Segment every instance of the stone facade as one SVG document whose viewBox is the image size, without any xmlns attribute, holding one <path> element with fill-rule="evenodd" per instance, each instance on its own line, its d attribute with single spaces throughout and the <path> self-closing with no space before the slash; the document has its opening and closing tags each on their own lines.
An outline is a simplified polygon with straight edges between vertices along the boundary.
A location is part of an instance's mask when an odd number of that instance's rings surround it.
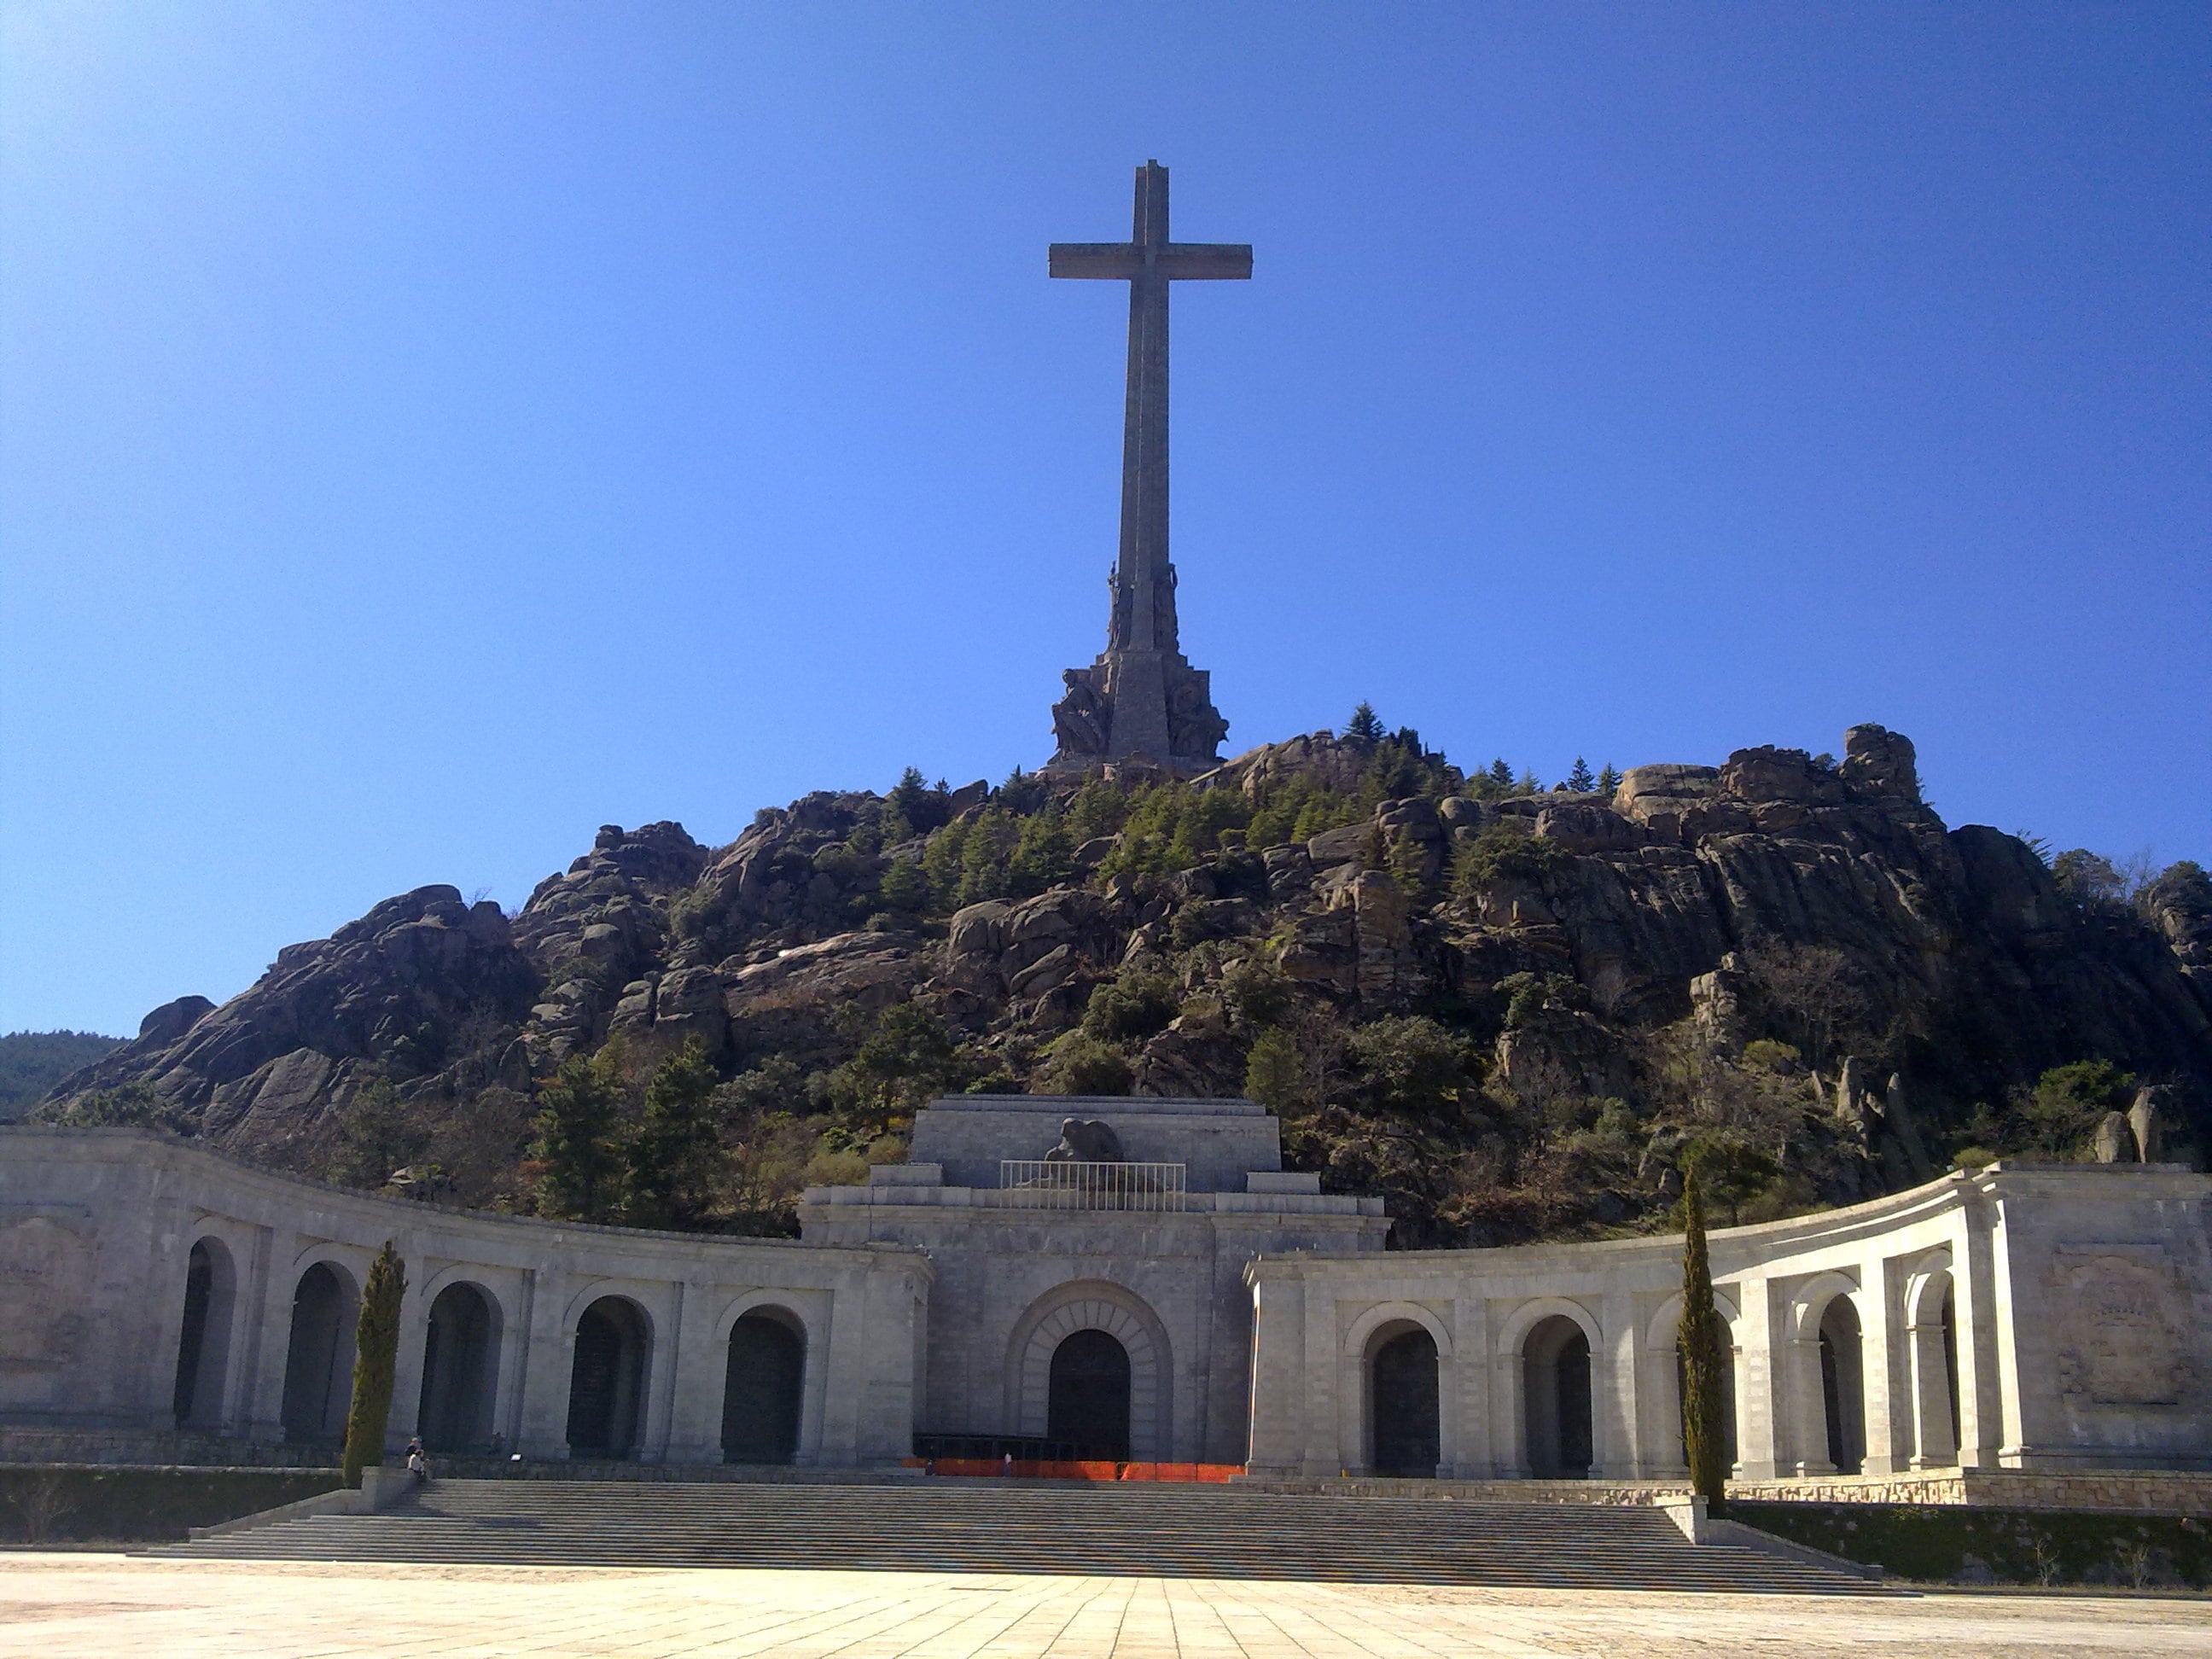
<svg viewBox="0 0 2212 1659">
<path fill-rule="evenodd" d="M 1040 1444 L 1097 1436 L 1103 1399 L 1115 1454 L 1136 1460 L 1246 1463 L 1255 1480 L 1397 1477 L 1527 1483 L 1528 1492 L 1629 1492 L 1682 1479 L 1674 1349 L 1680 1241 L 1671 1237 L 1486 1250 L 1386 1252 L 1380 1200 L 1320 1193 L 1317 1177 L 1281 1170 L 1278 1122 L 1247 1101 L 957 1097 L 919 1115 L 910 1162 L 804 1195 L 802 1242 L 672 1235 L 462 1212 L 315 1187 L 134 1131 L 0 1130 L 0 1449 L 172 1437 L 270 1459 L 331 1439 L 342 1419 L 353 1312 L 371 1255 L 389 1238 L 408 1264 L 391 1439 L 419 1432 L 455 1453 L 698 1465 L 730 1460 L 846 1468 L 896 1464 L 921 1437 Z M 2091 1492 L 2182 1481 L 2212 1463 L 2212 1266 L 2205 1177 L 2171 1165 L 2090 1164 L 1962 1172 L 1856 1207 L 1712 1234 L 1714 1275 L 1733 1344 L 1736 1478 L 1767 1490 L 1917 1491 L 1952 1502 L 1976 1481 Z"/>
<path fill-rule="evenodd" d="M 1050 1439 L 1050 1364 L 1055 1345 L 1078 1328 L 1103 1329 L 1122 1345 L 1130 1360 L 1129 1455 L 1139 1461 L 1243 1462 L 1249 1411 L 1251 1299 L 1243 1280 L 1246 1264 L 1264 1254 L 1297 1251 L 1353 1257 L 1381 1251 L 1388 1224 L 1379 1200 L 1322 1194 L 1317 1176 L 1281 1171 L 1279 1121 L 1249 1101 L 960 1096 L 918 1115 L 911 1164 L 878 1167 L 869 1187 L 811 1189 L 801 1213 L 805 1237 L 849 1248 L 893 1243 L 923 1250 L 935 1270 L 923 1431 L 933 1435 Z M 1148 1194 L 1140 1184 L 1106 1195 L 1100 1207 L 1056 1208 L 1061 1198 L 1083 1196 L 1060 1186 L 1002 1184 L 1001 1160 L 1041 1160 L 1069 1117 L 1109 1123 L 1135 1170 L 1177 1170 L 1182 1190 Z"/>
</svg>

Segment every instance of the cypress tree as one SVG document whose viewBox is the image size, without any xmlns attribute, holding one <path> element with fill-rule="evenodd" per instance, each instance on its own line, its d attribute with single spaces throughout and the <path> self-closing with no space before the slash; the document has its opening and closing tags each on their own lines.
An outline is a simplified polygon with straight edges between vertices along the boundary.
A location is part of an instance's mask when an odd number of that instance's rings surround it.
<svg viewBox="0 0 2212 1659">
<path fill-rule="evenodd" d="M 342 1458 L 343 1483 L 349 1487 L 359 1487 L 364 1467 L 380 1465 L 392 1395 L 401 1303 L 405 1285 L 404 1262 L 397 1256 L 392 1241 L 386 1240 L 371 1267 L 361 1301 L 351 1396 Z"/>
<path fill-rule="evenodd" d="M 1717 1307 L 1710 1267 L 1705 1219 L 1697 1171 L 1693 1164 L 1685 1169 L 1682 1207 L 1684 1224 L 1682 1310 L 1677 1339 L 1680 1358 L 1682 1422 L 1685 1452 L 1694 1492 L 1707 1498 L 1710 1514 L 1719 1515 L 1724 1508 L 1728 1459 L 1724 1441 L 1724 1391 L 1729 1355 L 1727 1334 Z"/>
</svg>

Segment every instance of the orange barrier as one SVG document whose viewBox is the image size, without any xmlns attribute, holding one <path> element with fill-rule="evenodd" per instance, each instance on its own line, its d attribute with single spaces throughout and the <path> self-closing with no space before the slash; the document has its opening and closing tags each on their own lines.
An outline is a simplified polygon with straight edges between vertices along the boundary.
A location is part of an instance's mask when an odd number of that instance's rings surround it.
<svg viewBox="0 0 2212 1659">
<path fill-rule="evenodd" d="M 926 1467 L 933 1475 L 957 1478 L 992 1478 L 1051 1479 L 1090 1481 L 1135 1481 L 1222 1484 L 1235 1480 L 1244 1473 L 1243 1466 L 1178 1462 L 1117 1462 L 1108 1461 L 1046 1461 L 970 1458 L 940 1458 L 933 1460 L 906 1460 L 908 1467 Z"/>
<path fill-rule="evenodd" d="M 1123 1480 L 1193 1483 L 1228 1483 L 1244 1474 L 1243 1466 L 1175 1462 L 1124 1464 L 1120 1478 Z"/>
</svg>

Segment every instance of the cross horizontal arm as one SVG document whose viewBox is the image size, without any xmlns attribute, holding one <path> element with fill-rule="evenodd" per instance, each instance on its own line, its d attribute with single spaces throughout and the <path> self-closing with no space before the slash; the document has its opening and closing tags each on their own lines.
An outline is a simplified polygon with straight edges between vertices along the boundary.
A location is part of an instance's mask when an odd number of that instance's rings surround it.
<svg viewBox="0 0 2212 1659">
<path fill-rule="evenodd" d="M 1252 269 L 1252 251 L 1249 245 L 1170 244 L 1158 247 L 1150 270 L 1171 280 L 1222 280 L 1249 278 Z M 1054 244 L 1048 249 L 1048 273 L 1053 277 L 1105 280 L 1133 280 L 1148 270 L 1142 246 L 1133 243 L 1109 244 Z"/>
<path fill-rule="evenodd" d="M 1128 280 L 1141 273 L 1143 267 L 1142 250 L 1130 242 L 1109 244 L 1054 244 L 1048 247 L 1048 272 L 1051 276 L 1090 279 Z"/>
<path fill-rule="evenodd" d="M 1159 250 L 1156 264 L 1172 280 L 1210 280 L 1249 279 L 1252 275 L 1253 255 L 1250 245 L 1170 244 Z"/>
</svg>

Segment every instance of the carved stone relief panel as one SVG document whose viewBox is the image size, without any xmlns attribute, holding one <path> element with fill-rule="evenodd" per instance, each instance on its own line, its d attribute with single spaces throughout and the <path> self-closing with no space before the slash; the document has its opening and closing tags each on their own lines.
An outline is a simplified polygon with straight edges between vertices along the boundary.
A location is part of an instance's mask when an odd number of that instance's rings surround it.
<svg viewBox="0 0 2212 1659">
<path fill-rule="evenodd" d="M 89 1245 L 72 1230 L 50 1217 L 35 1216 L 0 1226 L 0 1371 L 58 1370 L 73 1363 L 85 1326 L 92 1281 L 93 1255 Z"/>
<path fill-rule="evenodd" d="M 2183 1297 L 2164 1249 L 2156 1245 L 2063 1248 L 2055 1253 L 2051 1274 L 2065 1327 L 2064 1346 L 2057 1356 L 2059 1389 L 2079 1404 L 2121 1407 L 2179 1405 L 2191 1390 L 2194 1371 L 2187 1349 Z"/>
</svg>

